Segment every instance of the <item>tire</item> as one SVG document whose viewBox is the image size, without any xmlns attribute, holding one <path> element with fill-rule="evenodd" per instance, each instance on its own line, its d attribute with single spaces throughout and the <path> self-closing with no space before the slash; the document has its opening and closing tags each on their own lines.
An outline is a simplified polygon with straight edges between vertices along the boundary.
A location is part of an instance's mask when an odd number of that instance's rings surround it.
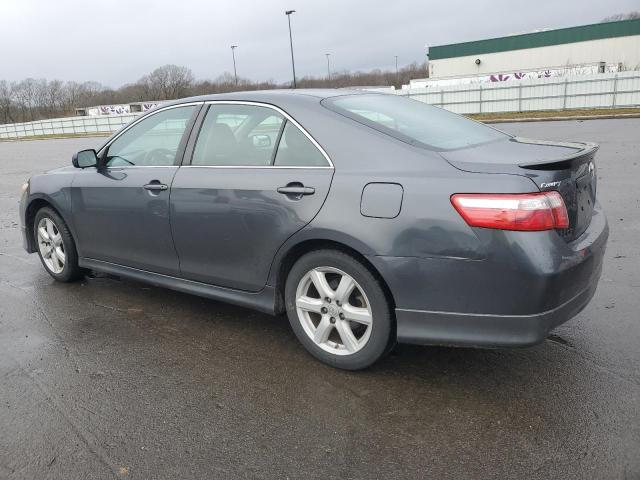
<svg viewBox="0 0 640 480">
<path fill-rule="evenodd" d="M 36 214 L 33 226 L 36 249 L 46 271 L 56 280 L 60 282 L 71 282 L 84 277 L 84 270 L 78 266 L 78 256 L 75 244 L 67 225 L 53 208 L 43 207 Z M 44 227 L 45 233 L 39 233 L 39 227 Z"/>
<path fill-rule="evenodd" d="M 285 292 L 286 311 L 292 328 L 298 339 L 315 358 L 331 366 L 347 370 L 358 370 L 367 368 L 386 354 L 394 342 L 392 309 L 381 284 L 363 264 L 351 255 L 337 250 L 318 250 L 303 255 L 292 267 L 286 279 Z"/>
</svg>

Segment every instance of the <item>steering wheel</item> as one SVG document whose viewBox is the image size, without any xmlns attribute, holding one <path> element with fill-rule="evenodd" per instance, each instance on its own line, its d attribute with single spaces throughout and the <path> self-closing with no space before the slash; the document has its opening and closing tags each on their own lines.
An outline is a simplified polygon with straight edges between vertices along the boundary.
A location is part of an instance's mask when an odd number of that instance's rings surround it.
<svg viewBox="0 0 640 480">
<path fill-rule="evenodd" d="M 145 153 L 143 163 L 147 165 L 173 165 L 175 158 L 175 152 L 167 148 L 156 148 Z"/>
</svg>

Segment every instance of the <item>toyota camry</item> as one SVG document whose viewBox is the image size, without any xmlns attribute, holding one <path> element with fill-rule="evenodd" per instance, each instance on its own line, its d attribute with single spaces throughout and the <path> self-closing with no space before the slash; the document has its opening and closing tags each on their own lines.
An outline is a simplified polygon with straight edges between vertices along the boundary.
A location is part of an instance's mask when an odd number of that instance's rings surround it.
<svg viewBox="0 0 640 480">
<path fill-rule="evenodd" d="M 397 95 L 339 90 L 292 90 L 236 93 L 192 98 L 164 104 L 132 122 L 96 149 L 75 153 L 71 166 L 34 176 L 22 188 L 20 217 L 26 251 L 38 254 L 46 271 L 59 282 L 81 279 L 87 270 L 100 271 L 275 314 L 286 313 L 295 335 L 314 357 L 336 367 L 353 370 L 368 367 L 398 343 L 484 347 L 528 346 L 543 341 L 554 327 L 576 315 L 591 300 L 598 282 L 608 234 L 607 222 L 596 197 L 596 144 L 548 142 L 515 137 L 436 107 Z"/>
</svg>

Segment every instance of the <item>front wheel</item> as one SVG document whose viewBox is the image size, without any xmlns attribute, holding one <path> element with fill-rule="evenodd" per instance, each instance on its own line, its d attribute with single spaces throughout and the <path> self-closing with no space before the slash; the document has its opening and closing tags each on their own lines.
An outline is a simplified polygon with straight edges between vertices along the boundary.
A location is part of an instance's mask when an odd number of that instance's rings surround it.
<svg viewBox="0 0 640 480">
<path fill-rule="evenodd" d="M 288 318 L 297 337 L 310 353 L 320 360 L 332 366 L 349 370 L 356 370 L 368 367 L 384 355 L 392 340 L 392 316 L 390 306 L 381 284 L 362 263 L 350 255 L 337 250 L 321 250 L 306 254 L 297 261 L 286 279 L 285 296 Z"/>
<path fill-rule="evenodd" d="M 34 237 L 36 241 L 39 256 L 46 271 L 57 281 L 66 282 L 77 280 L 83 276 L 83 271 L 78 265 L 78 257 L 76 247 L 68 227 L 60 216 L 52 208 L 44 207 L 37 212 L 34 222 Z"/>
</svg>

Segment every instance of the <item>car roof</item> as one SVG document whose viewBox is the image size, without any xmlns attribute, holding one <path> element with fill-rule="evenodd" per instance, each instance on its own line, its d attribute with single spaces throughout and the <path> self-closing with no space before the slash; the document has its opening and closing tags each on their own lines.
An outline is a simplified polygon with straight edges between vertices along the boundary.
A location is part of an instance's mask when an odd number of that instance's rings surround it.
<svg viewBox="0 0 640 480">
<path fill-rule="evenodd" d="M 282 101 L 293 101 L 297 99 L 301 100 L 305 98 L 322 99 L 339 96 L 378 93 L 374 92 L 351 89 L 275 89 L 271 90 L 241 91 L 218 94 L 212 94 L 190 97 L 172 101 L 162 102 L 162 106 L 191 102 L 222 100 L 263 102 L 276 104 Z"/>
</svg>

